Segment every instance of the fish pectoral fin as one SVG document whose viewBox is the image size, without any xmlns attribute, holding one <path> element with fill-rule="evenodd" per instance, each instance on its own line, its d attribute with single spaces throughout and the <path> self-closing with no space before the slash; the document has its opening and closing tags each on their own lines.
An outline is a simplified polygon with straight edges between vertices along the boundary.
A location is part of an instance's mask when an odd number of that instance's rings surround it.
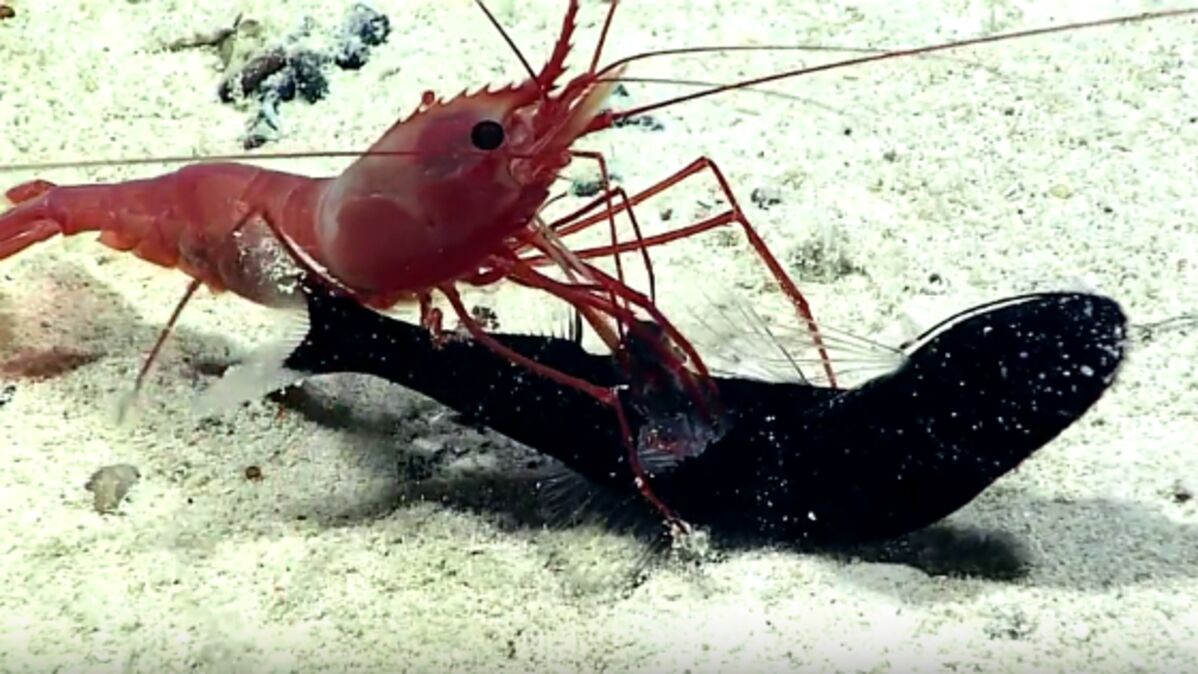
<svg viewBox="0 0 1198 674">
<path fill-rule="evenodd" d="M 269 394 L 300 383 L 312 374 L 291 369 L 285 365 L 287 359 L 303 342 L 309 330 L 308 316 L 306 310 L 287 311 L 284 334 L 256 348 L 240 364 L 230 367 L 218 380 L 198 394 L 190 405 L 192 412 L 202 418 L 219 415 L 245 402 L 258 400 Z"/>
</svg>

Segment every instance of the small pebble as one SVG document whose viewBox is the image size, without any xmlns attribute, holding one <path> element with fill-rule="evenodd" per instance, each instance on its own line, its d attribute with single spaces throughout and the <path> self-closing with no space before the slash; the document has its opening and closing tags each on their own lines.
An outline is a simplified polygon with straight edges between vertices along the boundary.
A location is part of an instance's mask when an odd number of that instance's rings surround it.
<svg viewBox="0 0 1198 674">
<path fill-rule="evenodd" d="M 278 101 L 276 96 L 263 102 L 257 113 L 249 125 L 247 132 L 243 140 L 243 147 L 247 150 L 256 149 L 271 140 L 277 139 L 278 135 L 277 109 Z"/>
<path fill-rule="evenodd" d="M 379 46 L 387 40 L 391 30 L 389 18 L 385 15 L 359 2 L 351 8 L 346 23 L 347 32 L 361 40 L 367 46 Z"/>
<path fill-rule="evenodd" d="M 16 16 L 16 12 L 14 8 L 7 4 L 0 4 L 0 20 L 5 20 L 14 18 Z"/>
<path fill-rule="evenodd" d="M 252 465 L 245 468 L 244 473 L 246 479 L 250 481 L 260 481 L 264 476 L 259 466 Z"/>
<path fill-rule="evenodd" d="M 295 89 L 301 98 L 310 103 L 314 103 L 326 97 L 329 91 L 328 81 L 321 69 L 323 58 L 311 51 L 301 51 L 292 56 L 287 62 L 294 74 Z"/>
<path fill-rule="evenodd" d="M 136 467 L 128 464 L 117 464 L 100 468 L 92 475 L 84 486 L 89 491 L 93 493 L 93 507 L 98 513 L 105 514 L 115 511 L 127 494 L 129 490 L 140 478 L 140 473 Z"/>
<path fill-rule="evenodd" d="M 598 195 L 602 190 L 602 181 L 598 178 L 588 180 L 576 179 L 571 183 L 571 195 L 578 197 L 590 197 Z M 609 172 L 608 176 L 610 181 L 613 185 L 619 182 L 621 178 L 618 174 Z"/>
<path fill-rule="evenodd" d="M 633 117 L 621 118 L 613 122 L 612 126 L 616 128 L 631 126 L 637 126 L 646 128 L 652 131 L 660 131 L 665 129 L 664 125 L 655 118 L 650 115 L 638 115 Z"/>
<path fill-rule="evenodd" d="M 475 305 L 471 310 L 472 317 L 487 331 L 497 331 L 500 327 L 499 319 L 497 314 L 493 308 L 482 305 Z"/>
<path fill-rule="evenodd" d="M 363 4 L 356 4 L 350 10 L 344 28 L 344 38 L 334 58 L 335 63 L 341 68 L 352 70 L 360 68 L 366 63 L 371 47 L 378 46 L 386 41 L 391 31 L 390 21 L 387 16 Z"/>
<path fill-rule="evenodd" d="M 578 197 L 588 197 L 597 195 L 601 189 L 601 181 L 597 180 L 573 180 L 571 187 L 571 195 Z"/>
<path fill-rule="evenodd" d="M 178 39 L 163 45 L 169 51 L 210 47 L 216 47 L 223 65 L 227 67 L 231 59 L 236 43 L 236 38 L 240 35 L 253 36 L 259 27 L 253 19 L 245 19 L 240 14 L 232 25 L 193 34 L 192 36 Z"/>
<path fill-rule="evenodd" d="M 264 107 L 270 102 L 269 98 L 272 92 L 278 100 L 274 102 L 289 102 L 295 98 L 297 87 L 295 72 L 293 68 L 284 68 L 273 75 L 264 82 L 263 86 L 267 91 L 263 98 L 262 103 Z"/>
<path fill-rule="evenodd" d="M 782 201 L 781 193 L 777 188 L 769 187 L 758 187 L 751 192 L 750 198 L 753 203 L 764 210 L 772 206 L 780 204 Z"/>
<path fill-rule="evenodd" d="M 1056 198 L 1066 199 L 1072 196 L 1072 190 L 1066 185 L 1058 184 L 1050 187 L 1049 193 Z"/>
<path fill-rule="evenodd" d="M 1189 502 L 1194 498 L 1193 490 L 1179 479 L 1174 484 L 1172 490 L 1172 497 L 1175 503 L 1182 504 Z"/>
<path fill-rule="evenodd" d="M 218 94 L 222 102 L 229 103 L 240 97 L 248 96 L 259 91 L 260 87 L 266 80 L 280 71 L 288 65 L 288 61 L 283 51 L 276 49 L 256 57 L 248 62 L 238 73 L 222 82 L 218 90 Z"/>
</svg>

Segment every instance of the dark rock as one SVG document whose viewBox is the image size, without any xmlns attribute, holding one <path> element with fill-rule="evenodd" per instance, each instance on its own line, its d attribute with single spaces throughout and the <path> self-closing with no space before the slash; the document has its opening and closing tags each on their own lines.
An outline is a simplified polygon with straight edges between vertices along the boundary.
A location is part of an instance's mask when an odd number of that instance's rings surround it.
<svg viewBox="0 0 1198 674">
<path fill-rule="evenodd" d="M 328 80 L 322 71 L 323 58 L 314 52 L 303 51 L 297 53 L 290 58 L 289 65 L 293 73 L 295 90 L 301 98 L 310 103 L 314 103 L 326 97 L 329 90 Z"/>
</svg>

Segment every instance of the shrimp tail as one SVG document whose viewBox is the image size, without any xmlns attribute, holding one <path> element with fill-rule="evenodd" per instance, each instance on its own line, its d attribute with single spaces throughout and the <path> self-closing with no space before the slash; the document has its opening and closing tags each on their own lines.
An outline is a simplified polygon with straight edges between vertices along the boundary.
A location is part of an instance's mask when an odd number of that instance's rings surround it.
<svg viewBox="0 0 1198 674">
<path fill-rule="evenodd" d="M 16 204 L 29 200 L 44 193 L 58 186 L 53 183 L 43 180 L 38 179 L 22 183 L 13 187 L 6 191 L 5 196 L 11 203 Z"/>
<path fill-rule="evenodd" d="M 9 257 L 34 244 L 52 237 L 60 232 L 59 224 L 51 220 L 41 218 L 28 214 L 24 214 L 19 217 L 6 219 L 3 223 L 4 229 L 3 237 L 0 241 L 0 258 Z"/>
<path fill-rule="evenodd" d="M 178 268 L 215 291 L 231 290 L 253 301 L 274 305 L 274 279 L 267 278 L 271 262 L 259 246 L 273 235 L 261 220 L 268 219 L 291 239 L 290 243 L 318 261 L 323 261 L 315 237 L 316 209 L 328 181 L 233 163 L 196 164 L 158 177 L 106 184 L 59 186 L 41 180 L 24 183 L 7 191 L 6 196 L 16 205 L 0 215 L 0 260 L 56 235 L 71 236 L 85 232 L 99 232 L 99 242 L 118 251 L 126 251 L 162 267 Z M 251 213 L 259 217 L 255 226 L 240 230 Z"/>
<path fill-rule="evenodd" d="M 0 216 L 0 259 L 7 258 L 36 243 L 52 237 L 61 231 L 59 224 L 36 209 L 15 209 Z M 34 180 L 16 186 L 6 191 L 4 196 L 12 203 L 18 205 L 32 200 L 57 186 L 44 180 Z"/>
</svg>

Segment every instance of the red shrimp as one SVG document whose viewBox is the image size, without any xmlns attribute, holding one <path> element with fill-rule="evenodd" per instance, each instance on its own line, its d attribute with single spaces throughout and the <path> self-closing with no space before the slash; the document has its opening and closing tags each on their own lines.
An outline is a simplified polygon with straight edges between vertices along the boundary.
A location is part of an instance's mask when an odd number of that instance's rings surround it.
<svg viewBox="0 0 1198 674">
<path fill-rule="evenodd" d="M 399 121 L 338 177 L 314 178 L 228 162 L 195 164 L 159 177 L 104 185 L 58 186 L 39 180 L 13 187 L 6 194 L 17 206 L 0 216 L 0 259 L 54 235 L 98 231 L 100 243 L 159 265 L 181 269 L 193 279 L 138 376 L 137 387 L 183 307 L 201 284 L 216 292 L 227 290 L 264 305 L 286 307 L 300 298 L 293 290 L 294 266 L 281 265 L 270 244 L 276 241 L 303 271 L 315 274 L 373 308 L 384 309 L 402 301 L 419 301 L 424 323 L 440 335 L 440 314 L 432 308 L 432 291 L 440 291 L 473 337 L 518 364 L 586 392 L 611 406 L 627 428 L 616 392 L 535 363 L 489 337 L 466 309 L 455 286 L 459 281 L 481 286 L 503 279 L 546 290 L 572 304 L 617 354 L 626 329 L 637 327 L 634 305 L 648 314 L 682 352 L 662 347 L 658 357 L 679 377 L 705 415 L 717 423 L 718 403 L 700 356 L 647 297 L 568 253 L 538 214 L 549 198 L 550 188 L 574 154 L 569 146 L 595 121 L 616 81 L 594 78 L 594 67 L 553 92 L 564 73 L 579 2 L 570 0 L 555 48 L 542 70 L 521 83 L 494 91 L 485 89 L 444 101 L 427 91 L 414 113 Z M 518 255 L 527 248 L 565 269 L 572 282 L 557 281 L 541 273 Z M 645 496 L 673 522 L 675 517 L 645 487 Z M 630 460 L 639 476 L 643 474 L 629 433 Z"/>
<path fill-rule="evenodd" d="M 720 86 L 630 110 L 612 111 L 602 107 L 626 65 L 651 56 L 707 51 L 713 48 L 678 48 L 634 55 L 600 68 L 599 61 L 618 3 L 612 0 L 588 69 L 560 85 L 579 6 L 570 0 L 557 43 L 544 67 L 537 73 L 522 58 L 530 79 L 499 90 L 484 89 L 443 101 L 427 91 L 415 112 L 395 124 L 339 176 L 314 178 L 227 162 L 196 164 L 159 177 L 115 184 L 59 187 L 39 180 L 8 190 L 17 207 L 0 216 L 0 259 L 54 235 L 100 231 L 100 242 L 163 266 L 180 268 L 193 280 L 138 377 L 139 382 L 186 301 L 200 284 L 272 306 L 288 306 L 300 298 L 280 284 L 293 276 L 295 266 L 279 265 L 276 243 L 298 266 L 345 290 L 367 306 L 382 309 L 403 301 L 419 301 L 424 321 L 435 329 L 440 317 L 431 305 L 433 291 L 443 294 L 472 336 L 517 363 L 602 399 L 620 413 L 615 393 L 521 358 L 490 338 L 467 312 L 455 287 L 458 281 L 480 286 L 505 279 L 550 292 L 575 306 L 613 350 L 620 344 L 618 332 L 637 326 L 632 307 L 645 311 L 679 351 L 663 347 L 660 357 L 713 420 L 719 405 L 705 379 L 706 370 L 697 352 L 644 295 L 620 282 L 619 253 L 640 250 L 651 272 L 646 248 L 736 223 L 806 324 L 832 384 L 835 376 L 808 303 L 744 215 L 723 172 L 706 156 L 633 196 L 609 184 L 603 155 L 570 149 L 577 139 L 649 110 L 772 81 L 881 60 L 1082 28 L 1198 13 L 1198 9 L 1177 10 L 1003 34 L 940 45 L 874 54 Z M 667 233 L 615 243 L 615 216 L 626 212 L 635 226 L 633 207 L 702 171 L 712 172 L 729 206 L 725 212 Z M 550 187 L 573 157 L 598 162 L 605 187 L 592 203 L 548 223 L 538 215 L 549 200 Z M 613 244 L 571 252 L 559 240 L 604 221 L 612 225 Z M 628 454 L 646 497 L 673 521 L 669 510 L 652 496 L 634 450 Z M 585 260 L 614 254 L 618 277 L 605 274 Z M 564 268 L 570 281 L 557 281 L 536 270 L 552 263 Z M 494 24 L 502 30 L 481 0 L 475 0 Z"/>
</svg>

